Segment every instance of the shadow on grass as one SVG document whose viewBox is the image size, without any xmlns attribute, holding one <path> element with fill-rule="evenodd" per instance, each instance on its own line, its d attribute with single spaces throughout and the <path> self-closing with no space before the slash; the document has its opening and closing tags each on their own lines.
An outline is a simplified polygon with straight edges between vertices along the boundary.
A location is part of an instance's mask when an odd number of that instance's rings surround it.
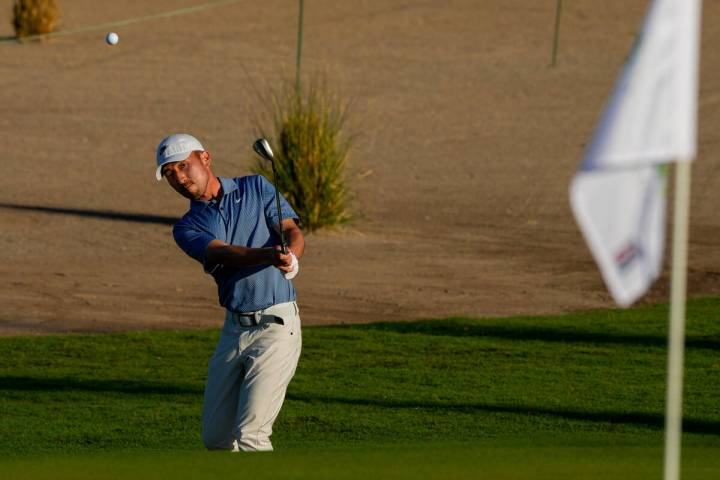
<svg viewBox="0 0 720 480">
<path fill-rule="evenodd" d="M 0 203 L 0 208 L 15 210 L 40 212 L 43 213 L 58 214 L 121 221 L 125 221 L 143 223 L 150 223 L 166 225 L 174 225 L 179 219 L 175 217 L 141 214 L 125 213 L 119 212 L 82 209 L 64 208 L 44 206 L 36 206 L 4 203 Z"/>
<path fill-rule="evenodd" d="M 490 413 L 521 414 L 519 415 L 553 417 L 590 422 L 614 424 L 626 424 L 644 426 L 659 430 L 664 428 L 664 416 L 656 414 L 624 412 L 593 412 L 559 408 L 497 405 L 478 403 L 456 404 L 433 402 L 424 402 L 393 400 L 350 398 L 293 394 L 288 392 L 287 399 L 304 402 L 332 403 L 349 405 L 377 407 L 392 409 L 423 409 L 450 412 L 467 413 L 483 412 Z M 683 423 L 683 431 L 689 433 L 720 435 L 720 422 L 688 418 L 684 418 Z"/>
<path fill-rule="evenodd" d="M 123 380 L 83 380 L 71 377 L 47 378 L 24 377 L 18 376 L 0 376 L 0 390 L 27 391 L 76 391 L 99 392 L 109 392 L 129 394 L 154 394 L 167 395 L 202 394 L 203 390 L 202 386 L 195 387 L 188 385 L 154 383 Z"/>
<path fill-rule="evenodd" d="M 441 320 L 428 320 L 408 322 L 383 322 L 368 324 L 360 326 L 341 326 L 337 328 L 354 328 L 371 329 L 396 333 L 409 334 L 420 334 L 438 336 L 473 337 L 488 337 L 522 341 L 537 341 L 567 343 L 610 344 L 630 345 L 667 348 L 667 338 L 663 336 L 591 332 L 565 328 L 558 328 L 537 326 L 491 325 L 478 322 L 473 324 L 463 320 L 450 318 Z M 720 350 L 720 338 L 715 336 L 701 337 L 687 336 L 686 341 L 686 348 Z"/>
<path fill-rule="evenodd" d="M 334 397 L 328 396 L 288 393 L 287 400 L 313 403 L 376 407 L 388 409 L 420 409 L 471 414 L 475 412 L 517 414 L 530 416 L 553 417 L 598 423 L 638 425 L 660 430 L 664 427 L 664 416 L 656 414 L 625 412 L 592 412 L 561 408 L 498 405 L 479 403 L 460 403 L 424 402 L 400 400 Z M 70 377 L 46 378 L 3 376 L 0 379 L 0 391 L 31 391 L 64 392 L 73 391 L 96 392 L 109 392 L 125 394 L 185 395 L 189 394 L 199 396 L 203 394 L 203 386 L 197 386 L 155 383 L 120 380 L 82 380 Z M 690 433 L 720 435 L 720 422 L 689 418 L 683 420 L 683 431 Z"/>
</svg>

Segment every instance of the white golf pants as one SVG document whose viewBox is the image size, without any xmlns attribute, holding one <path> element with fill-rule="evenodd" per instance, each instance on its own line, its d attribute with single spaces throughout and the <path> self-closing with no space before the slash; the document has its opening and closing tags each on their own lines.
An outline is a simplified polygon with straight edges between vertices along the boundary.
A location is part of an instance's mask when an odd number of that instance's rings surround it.
<svg viewBox="0 0 720 480">
<path fill-rule="evenodd" d="M 244 326 L 228 311 L 216 350 L 209 362 L 208 375 L 204 398 L 202 438 L 207 449 L 219 449 L 251 451 L 272 451 L 270 439 L 273 424 L 283 403 L 287 387 L 295 372 L 301 349 L 301 333 L 299 311 L 295 301 L 272 306 L 256 314 L 258 326 Z M 275 317 L 282 318 L 282 324 L 275 322 Z"/>
</svg>

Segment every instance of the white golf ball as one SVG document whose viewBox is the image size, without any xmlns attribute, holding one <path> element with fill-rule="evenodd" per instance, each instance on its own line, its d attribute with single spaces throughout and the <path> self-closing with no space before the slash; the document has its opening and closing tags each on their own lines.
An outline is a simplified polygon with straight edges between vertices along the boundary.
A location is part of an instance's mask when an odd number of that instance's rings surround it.
<svg viewBox="0 0 720 480">
<path fill-rule="evenodd" d="M 106 38 L 106 42 L 110 45 L 116 45 L 119 41 L 119 37 L 116 32 L 111 32 L 107 34 Z"/>
</svg>

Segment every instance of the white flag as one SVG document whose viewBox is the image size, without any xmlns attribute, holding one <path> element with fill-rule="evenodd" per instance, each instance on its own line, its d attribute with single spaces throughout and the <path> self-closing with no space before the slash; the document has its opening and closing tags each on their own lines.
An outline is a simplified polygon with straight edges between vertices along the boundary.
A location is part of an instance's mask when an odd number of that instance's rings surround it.
<svg viewBox="0 0 720 480">
<path fill-rule="evenodd" d="M 574 214 L 613 298 L 619 305 L 628 306 L 646 291 L 659 274 L 663 258 L 665 205 L 666 164 L 675 161 L 690 161 L 695 157 L 698 84 L 700 0 L 655 0 L 650 6 L 634 47 L 620 76 L 580 168 L 571 184 L 571 203 Z"/>
</svg>

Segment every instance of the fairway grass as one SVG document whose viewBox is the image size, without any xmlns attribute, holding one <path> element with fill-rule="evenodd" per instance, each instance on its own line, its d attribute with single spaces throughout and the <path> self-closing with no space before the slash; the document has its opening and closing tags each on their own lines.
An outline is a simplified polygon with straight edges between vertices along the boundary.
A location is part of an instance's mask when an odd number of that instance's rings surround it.
<svg viewBox="0 0 720 480">
<path fill-rule="evenodd" d="M 660 478 L 662 465 L 663 422 L 666 363 L 667 305 L 652 305 L 622 311 L 609 310 L 559 316 L 480 319 L 457 318 L 411 322 L 304 328 L 303 354 L 273 435 L 275 454 L 251 456 L 204 451 L 198 434 L 206 365 L 217 339 L 218 331 L 147 332 L 120 334 L 0 338 L 0 470 L 3 478 L 145 478 L 156 477 L 199 478 L 191 473 L 253 472 L 253 478 L 361 478 L 375 473 L 381 478 L 602 478 Z M 688 303 L 684 411 L 683 478 L 720 478 L 720 299 L 695 299 Z"/>
<path fill-rule="evenodd" d="M 2 463 L 3 478 L 9 480 L 23 479 L 44 480 L 82 479 L 95 480 L 127 478 L 135 480 L 167 478 L 182 479 L 215 478 L 290 479 L 443 479 L 486 479 L 505 480 L 520 479 L 547 480 L 566 479 L 605 480 L 612 478 L 628 480 L 662 479 L 662 452 L 660 448 L 624 447 L 570 447 L 566 446 L 514 447 L 489 445 L 481 442 L 472 444 L 436 444 L 380 445 L 355 449 L 332 447 L 321 449 L 294 448 L 281 452 L 253 455 L 195 451 L 167 452 L 103 453 L 18 459 Z M 684 450 L 683 480 L 705 480 L 717 478 L 720 467 L 717 450 L 709 447 L 692 447 Z"/>
</svg>

